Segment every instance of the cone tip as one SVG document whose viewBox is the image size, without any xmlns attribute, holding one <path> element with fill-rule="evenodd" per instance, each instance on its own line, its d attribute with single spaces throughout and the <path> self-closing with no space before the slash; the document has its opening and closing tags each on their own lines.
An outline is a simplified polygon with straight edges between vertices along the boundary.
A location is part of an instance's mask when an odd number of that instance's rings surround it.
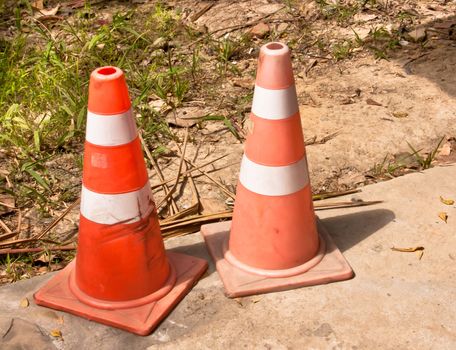
<svg viewBox="0 0 456 350">
<path fill-rule="evenodd" d="M 294 84 L 293 71 L 292 71 L 290 50 L 286 44 L 279 42 L 271 42 L 262 46 L 260 50 L 256 81 L 256 85 L 263 88 L 275 90 L 276 89 L 285 89 Z"/>
<path fill-rule="evenodd" d="M 131 106 L 124 73 L 121 69 L 113 66 L 104 66 L 96 69 L 91 73 L 89 87 L 88 108 L 89 112 L 105 115 L 119 114 L 127 111 Z"/>
<path fill-rule="evenodd" d="M 122 70 L 116 67 L 112 66 L 103 66 L 105 67 L 100 67 L 94 70 L 91 75 L 91 78 L 100 81 L 108 81 L 117 79 L 123 75 L 124 74 Z"/>
<path fill-rule="evenodd" d="M 287 45 L 283 43 L 279 42 L 271 42 L 262 46 L 260 50 L 264 54 L 270 56 L 279 56 L 288 55 L 290 51 Z"/>
</svg>

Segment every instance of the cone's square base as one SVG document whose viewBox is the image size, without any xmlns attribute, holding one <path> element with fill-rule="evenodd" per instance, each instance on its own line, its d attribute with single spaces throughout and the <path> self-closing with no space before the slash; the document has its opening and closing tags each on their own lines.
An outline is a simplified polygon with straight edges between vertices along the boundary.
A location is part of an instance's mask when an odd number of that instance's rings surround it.
<svg viewBox="0 0 456 350">
<path fill-rule="evenodd" d="M 75 261 L 71 262 L 66 268 L 61 271 L 39 290 L 34 294 L 34 298 L 37 304 L 66 312 L 107 325 L 123 329 L 136 334 L 143 335 L 149 335 L 158 325 L 190 290 L 207 269 L 207 262 L 201 259 L 182 254 L 171 252 L 167 252 L 168 260 L 174 267 L 176 271 L 177 279 L 173 289 L 161 299 L 138 307 L 112 310 L 98 309 L 80 302 L 72 293 L 69 286 L 69 281 L 70 275 L 75 265 Z"/>
<path fill-rule="evenodd" d="M 216 265 L 217 270 L 224 284 L 226 295 L 231 298 L 287 290 L 307 286 L 322 284 L 349 279 L 355 276 L 352 269 L 319 220 L 317 220 L 320 238 L 325 240 L 326 246 L 326 251 L 324 256 L 320 262 L 310 269 L 303 273 L 289 277 L 279 278 L 271 278 L 253 274 L 240 269 L 229 263 L 224 257 L 224 243 L 228 238 L 231 225 L 231 221 L 205 225 L 201 226 L 201 232 L 205 240 L 208 249 Z"/>
</svg>

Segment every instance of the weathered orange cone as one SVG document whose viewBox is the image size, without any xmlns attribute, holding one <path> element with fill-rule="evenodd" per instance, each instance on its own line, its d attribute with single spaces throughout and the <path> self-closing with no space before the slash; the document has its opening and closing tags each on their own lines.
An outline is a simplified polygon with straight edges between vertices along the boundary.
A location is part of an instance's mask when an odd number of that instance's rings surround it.
<svg viewBox="0 0 456 350">
<path fill-rule="evenodd" d="M 142 335 L 149 334 L 191 288 L 208 267 L 206 261 L 177 253 L 165 252 L 154 202 L 132 112 L 131 105 L 123 72 L 116 67 L 102 67 L 92 73 L 90 81 L 82 192 L 81 199 L 79 237 L 77 258 L 36 293 L 34 297 L 37 304 L 69 312 L 82 317 Z"/>
<path fill-rule="evenodd" d="M 201 231 L 224 284 L 228 296 L 235 297 L 294 288 L 347 279 L 353 277 L 353 271 L 321 225 L 316 223 L 299 112 L 288 46 L 281 43 L 270 43 L 261 47 L 251 115 L 253 130 L 246 140 L 245 151 L 242 161 L 232 222 L 219 223 L 202 226 Z"/>
</svg>

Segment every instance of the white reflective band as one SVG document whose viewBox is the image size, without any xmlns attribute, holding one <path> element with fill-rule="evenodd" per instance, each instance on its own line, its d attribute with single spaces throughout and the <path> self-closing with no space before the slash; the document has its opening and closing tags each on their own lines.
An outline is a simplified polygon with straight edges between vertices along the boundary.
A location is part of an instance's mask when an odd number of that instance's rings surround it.
<svg viewBox="0 0 456 350">
<path fill-rule="evenodd" d="M 294 83 L 293 85 L 286 89 L 273 90 L 260 87 L 255 85 L 254 95 L 252 105 L 252 113 L 261 118 L 275 120 L 285 119 L 293 115 L 299 111 L 296 92 Z"/>
<path fill-rule="evenodd" d="M 127 193 L 117 194 L 100 194 L 89 190 L 83 184 L 82 189 L 80 210 L 82 215 L 89 220 L 101 224 L 132 223 L 138 221 L 148 215 L 154 207 L 153 199 L 149 181 L 147 181 L 146 185 L 140 190 Z"/>
<path fill-rule="evenodd" d="M 250 160 L 244 155 L 242 160 L 240 174 L 240 181 L 242 185 L 251 191 L 261 195 L 276 196 L 286 195 L 294 193 L 302 189 L 309 184 L 309 180 L 306 157 L 305 156 L 298 162 L 285 166 L 266 166 L 255 163 Z"/>
<path fill-rule="evenodd" d="M 115 146 L 129 143 L 137 137 L 137 132 L 135 122 L 132 113 L 132 108 L 125 113 L 113 115 L 100 115 L 88 111 L 87 116 L 86 139 L 90 143 L 101 146 Z"/>
</svg>

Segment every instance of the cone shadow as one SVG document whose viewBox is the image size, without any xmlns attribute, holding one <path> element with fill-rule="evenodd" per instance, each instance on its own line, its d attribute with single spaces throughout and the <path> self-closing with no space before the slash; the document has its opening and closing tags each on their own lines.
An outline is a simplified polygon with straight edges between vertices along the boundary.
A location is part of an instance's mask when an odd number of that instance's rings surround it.
<svg viewBox="0 0 456 350">
<path fill-rule="evenodd" d="M 395 219 L 395 214 L 391 210 L 383 209 L 372 210 L 364 211 L 322 219 L 321 220 L 323 224 L 328 231 L 338 247 L 342 252 L 347 250 L 354 246 L 379 230 Z"/>
<path fill-rule="evenodd" d="M 216 271 L 215 265 L 213 259 L 209 255 L 204 242 L 199 242 L 197 243 L 179 246 L 167 249 L 167 251 L 179 253 L 184 254 L 203 259 L 207 261 L 209 265 L 207 270 L 203 277 L 211 275 L 212 273 Z M 199 232 L 194 234 L 200 234 Z"/>
</svg>

